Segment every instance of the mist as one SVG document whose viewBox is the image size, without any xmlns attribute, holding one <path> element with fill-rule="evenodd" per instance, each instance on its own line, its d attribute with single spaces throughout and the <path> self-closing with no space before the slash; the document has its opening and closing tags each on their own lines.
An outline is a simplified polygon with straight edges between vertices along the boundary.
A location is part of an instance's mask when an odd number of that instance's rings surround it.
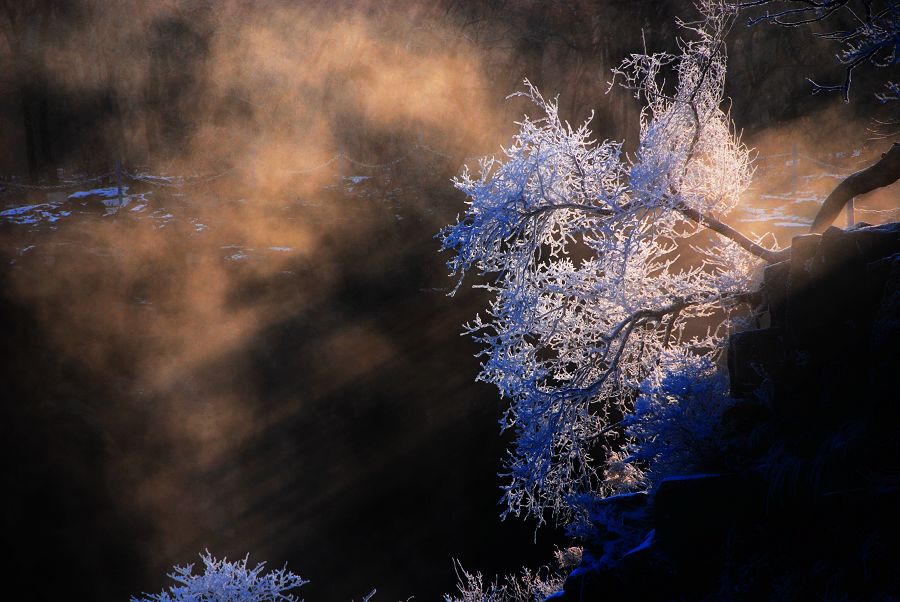
<svg viewBox="0 0 900 602">
<path fill-rule="evenodd" d="M 38 582 L 38 596 L 107 600 L 162 588 L 168 566 L 195 561 L 199 551 L 284 565 L 312 581 L 302 592 L 307 599 L 352 599 L 377 587 L 380 599 L 432 599 L 454 588 L 452 558 L 491 574 L 548 563 L 560 535 L 547 528 L 535 536 L 532 523 L 498 520 L 498 478 L 505 442 L 496 432 L 502 404 L 492 389 L 472 381 L 478 369 L 475 345 L 457 334 L 485 301 L 484 291 L 466 291 L 454 299 L 434 234 L 462 210 L 464 199 L 449 182 L 462 166 L 505 145 L 528 106 L 509 98 L 527 77 L 550 95 L 558 93 L 564 117 L 579 123 L 593 111 L 597 137 L 635 141 L 640 105 L 625 90 L 609 89 L 610 69 L 643 44 L 674 44 L 670 23 L 687 2 L 351 2 L 212 0 L 0 2 L 0 199 L 11 217 L 0 224 L 7 478 L 5 524 L 26 574 L 37 576 L 59 562 L 58 578 Z M 882 149 L 867 140 L 865 111 L 809 95 L 803 77 L 835 72 L 817 41 L 797 50 L 794 31 L 736 30 L 732 74 L 735 119 L 761 157 L 772 157 L 734 227 L 748 233 L 772 232 L 783 246 L 817 207 L 773 196 L 798 189 L 820 199 L 836 181 L 828 175 L 871 159 Z M 793 158 L 845 154 L 831 164 L 784 170 L 785 147 Z M 780 42 L 781 70 L 768 69 L 757 51 Z M 872 210 L 890 209 L 891 192 L 865 201 Z"/>
</svg>

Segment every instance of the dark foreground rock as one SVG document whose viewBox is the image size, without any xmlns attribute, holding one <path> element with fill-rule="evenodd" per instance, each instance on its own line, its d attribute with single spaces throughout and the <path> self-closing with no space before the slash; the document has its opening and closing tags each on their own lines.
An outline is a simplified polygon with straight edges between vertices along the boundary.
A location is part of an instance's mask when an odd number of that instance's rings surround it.
<svg viewBox="0 0 900 602">
<path fill-rule="evenodd" d="M 791 260 L 766 268 L 758 319 L 763 328 L 734 335 L 729 343 L 729 370 L 733 395 L 738 401 L 723 417 L 728 436 L 723 450 L 734 469 L 730 474 L 697 475 L 663 481 L 652 495 L 641 498 L 643 521 L 643 539 L 626 552 L 610 553 L 617 536 L 598 528 L 600 541 L 587 544 L 583 564 L 570 575 L 558 599 L 620 601 L 719 600 L 900 600 L 900 573 L 897 569 L 900 501 L 900 223 L 842 231 L 834 227 L 821 234 L 794 238 Z"/>
</svg>

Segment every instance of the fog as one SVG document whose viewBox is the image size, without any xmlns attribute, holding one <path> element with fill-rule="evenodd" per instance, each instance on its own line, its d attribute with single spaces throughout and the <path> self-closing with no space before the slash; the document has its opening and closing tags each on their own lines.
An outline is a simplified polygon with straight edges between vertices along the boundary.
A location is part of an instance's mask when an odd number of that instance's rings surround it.
<svg viewBox="0 0 900 602">
<path fill-rule="evenodd" d="M 533 547 L 533 523 L 498 520 L 499 479 L 504 443 L 496 430 L 502 402 L 491 388 L 474 383 L 477 347 L 459 336 L 460 326 L 485 304 L 482 290 L 447 298 L 448 280 L 433 235 L 464 208 L 449 179 L 465 164 L 506 144 L 526 106 L 509 96 L 526 76 L 560 99 L 565 117 L 580 122 L 595 108 L 595 134 L 634 142 L 640 107 L 625 91 L 608 89 L 609 69 L 643 42 L 672 46 L 672 15 L 689 3 L 389 2 L 317 2 L 205 0 L 37 2 L 5 1 L 0 44 L 0 199 L 6 208 L 30 207 L 25 219 L 0 223 L 2 261 L 7 499 L 6 526 L 27 575 L 58 574 L 37 584 L 39 595 L 107 600 L 162 588 L 168 566 L 194 561 L 198 551 L 287 565 L 312 582 L 302 590 L 306 599 L 352 599 L 377 587 L 380 599 L 432 599 L 455 586 L 451 558 L 488 574 L 549 562 L 559 534 L 542 529 Z M 883 150 L 868 134 L 865 110 L 807 94 L 804 75 L 834 73 L 818 41 L 798 50 L 791 31 L 756 28 L 735 33 L 733 116 L 761 157 L 759 180 L 733 225 L 746 233 L 774 232 L 782 246 L 810 220 L 817 206 L 776 195 L 804 190 L 820 200 L 836 181 L 828 175 L 866 162 Z M 783 154 L 821 159 L 841 152 L 830 164 L 785 170 Z M 123 207 L 89 191 L 118 185 L 116 163 L 122 170 Z M 864 201 L 870 209 L 890 209 L 895 192 Z M 757 49 L 780 47 L 774 59 Z"/>
</svg>

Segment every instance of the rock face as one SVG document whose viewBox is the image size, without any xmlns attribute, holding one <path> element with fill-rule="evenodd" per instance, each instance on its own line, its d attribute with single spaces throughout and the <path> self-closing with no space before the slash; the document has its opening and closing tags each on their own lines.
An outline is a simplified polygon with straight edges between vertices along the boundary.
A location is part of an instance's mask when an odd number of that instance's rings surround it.
<svg viewBox="0 0 900 602">
<path fill-rule="evenodd" d="M 770 323 L 768 328 L 736 334 L 730 340 L 729 365 L 733 395 L 738 398 L 749 394 L 766 380 L 776 383 L 796 380 L 797 371 L 813 378 L 844 383 L 846 369 L 861 360 L 868 366 L 871 360 L 881 365 L 881 358 L 890 353 L 896 358 L 897 337 L 881 330 L 897 322 L 897 290 L 888 286 L 892 277 L 896 288 L 896 272 L 900 257 L 900 224 L 877 227 L 864 227 L 846 232 L 832 227 L 822 235 L 797 236 L 792 243 L 791 260 L 766 267 L 762 289 L 764 304 Z M 896 343 L 891 351 L 889 341 Z M 894 325 L 893 335 L 899 334 Z"/>
<path fill-rule="evenodd" d="M 735 405 L 723 417 L 727 435 L 721 448 L 733 469 L 727 474 L 698 475 L 665 480 L 629 514 L 642 537 L 632 537 L 632 549 L 613 555 L 611 542 L 623 536 L 600 528 L 597 542 L 587 542 L 583 565 L 570 574 L 560 600 L 900 600 L 900 572 L 896 568 L 900 498 L 900 223 L 795 237 L 790 260 L 765 268 L 758 319 L 763 328 L 731 336 L 728 368 Z"/>
</svg>

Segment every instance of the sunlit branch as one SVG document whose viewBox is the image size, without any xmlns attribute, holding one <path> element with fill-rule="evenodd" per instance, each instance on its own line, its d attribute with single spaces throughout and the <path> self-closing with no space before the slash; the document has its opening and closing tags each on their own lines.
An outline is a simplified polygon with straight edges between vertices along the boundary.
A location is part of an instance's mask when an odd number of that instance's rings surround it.
<svg viewBox="0 0 900 602">
<path fill-rule="evenodd" d="M 591 398 L 616 369 L 629 338 L 634 329 L 651 321 L 661 321 L 665 318 L 671 316 L 672 323 L 681 312 L 691 307 L 709 303 L 713 301 L 750 302 L 751 294 L 744 291 L 725 293 L 713 299 L 706 298 L 676 299 L 666 306 L 654 309 L 642 309 L 634 312 L 619 322 L 614 328 L 607 338 L 608 343 L 618 343 L 615 353 L 612 358 L 608 359 L 609 346 L 600 360 L 608 366 L 602 374 L 588 385 L 576 388 L 564 389 L 558 392 L 557 396 L 568 398 L 580 397 Z M 664 344 L 668 339 L 671 329 L 667 327 L 663 338 Z"/>
<path fill-rule="evenodd" d="M 682 215 L 718 233 L 733 241 L 750 253 L 770 263 L 776 263 L 789 257 L 789 249 L 777 251 L 769 250 L 754 242 L 727 224 L 708 215 L 704 215 L 697 210 L 680 204 L 677 209 Z"/>
<path fill-rule="evenodd" d="M 710 229 L 736 243 L 748 252 L 770 263 L 781 261 L 787 258 L 790 250 L 770 250 L 760 245 L 725 223 L 709 215 L 705 215 L 696 210 L 679 203 L 675 208 L 680 213 L 687 218 Z M 545 205 L 524 213 L 523 217 L 529 218 L 560 210 L 569 210 L 578 211 L 599 217 L 611 217 L 619 213 L 609 209 L 573 203 L 558 203 L 560 204 Z M 627 205 L 621 209 L 626 212 L 631 206 Z"/>
</svg>

